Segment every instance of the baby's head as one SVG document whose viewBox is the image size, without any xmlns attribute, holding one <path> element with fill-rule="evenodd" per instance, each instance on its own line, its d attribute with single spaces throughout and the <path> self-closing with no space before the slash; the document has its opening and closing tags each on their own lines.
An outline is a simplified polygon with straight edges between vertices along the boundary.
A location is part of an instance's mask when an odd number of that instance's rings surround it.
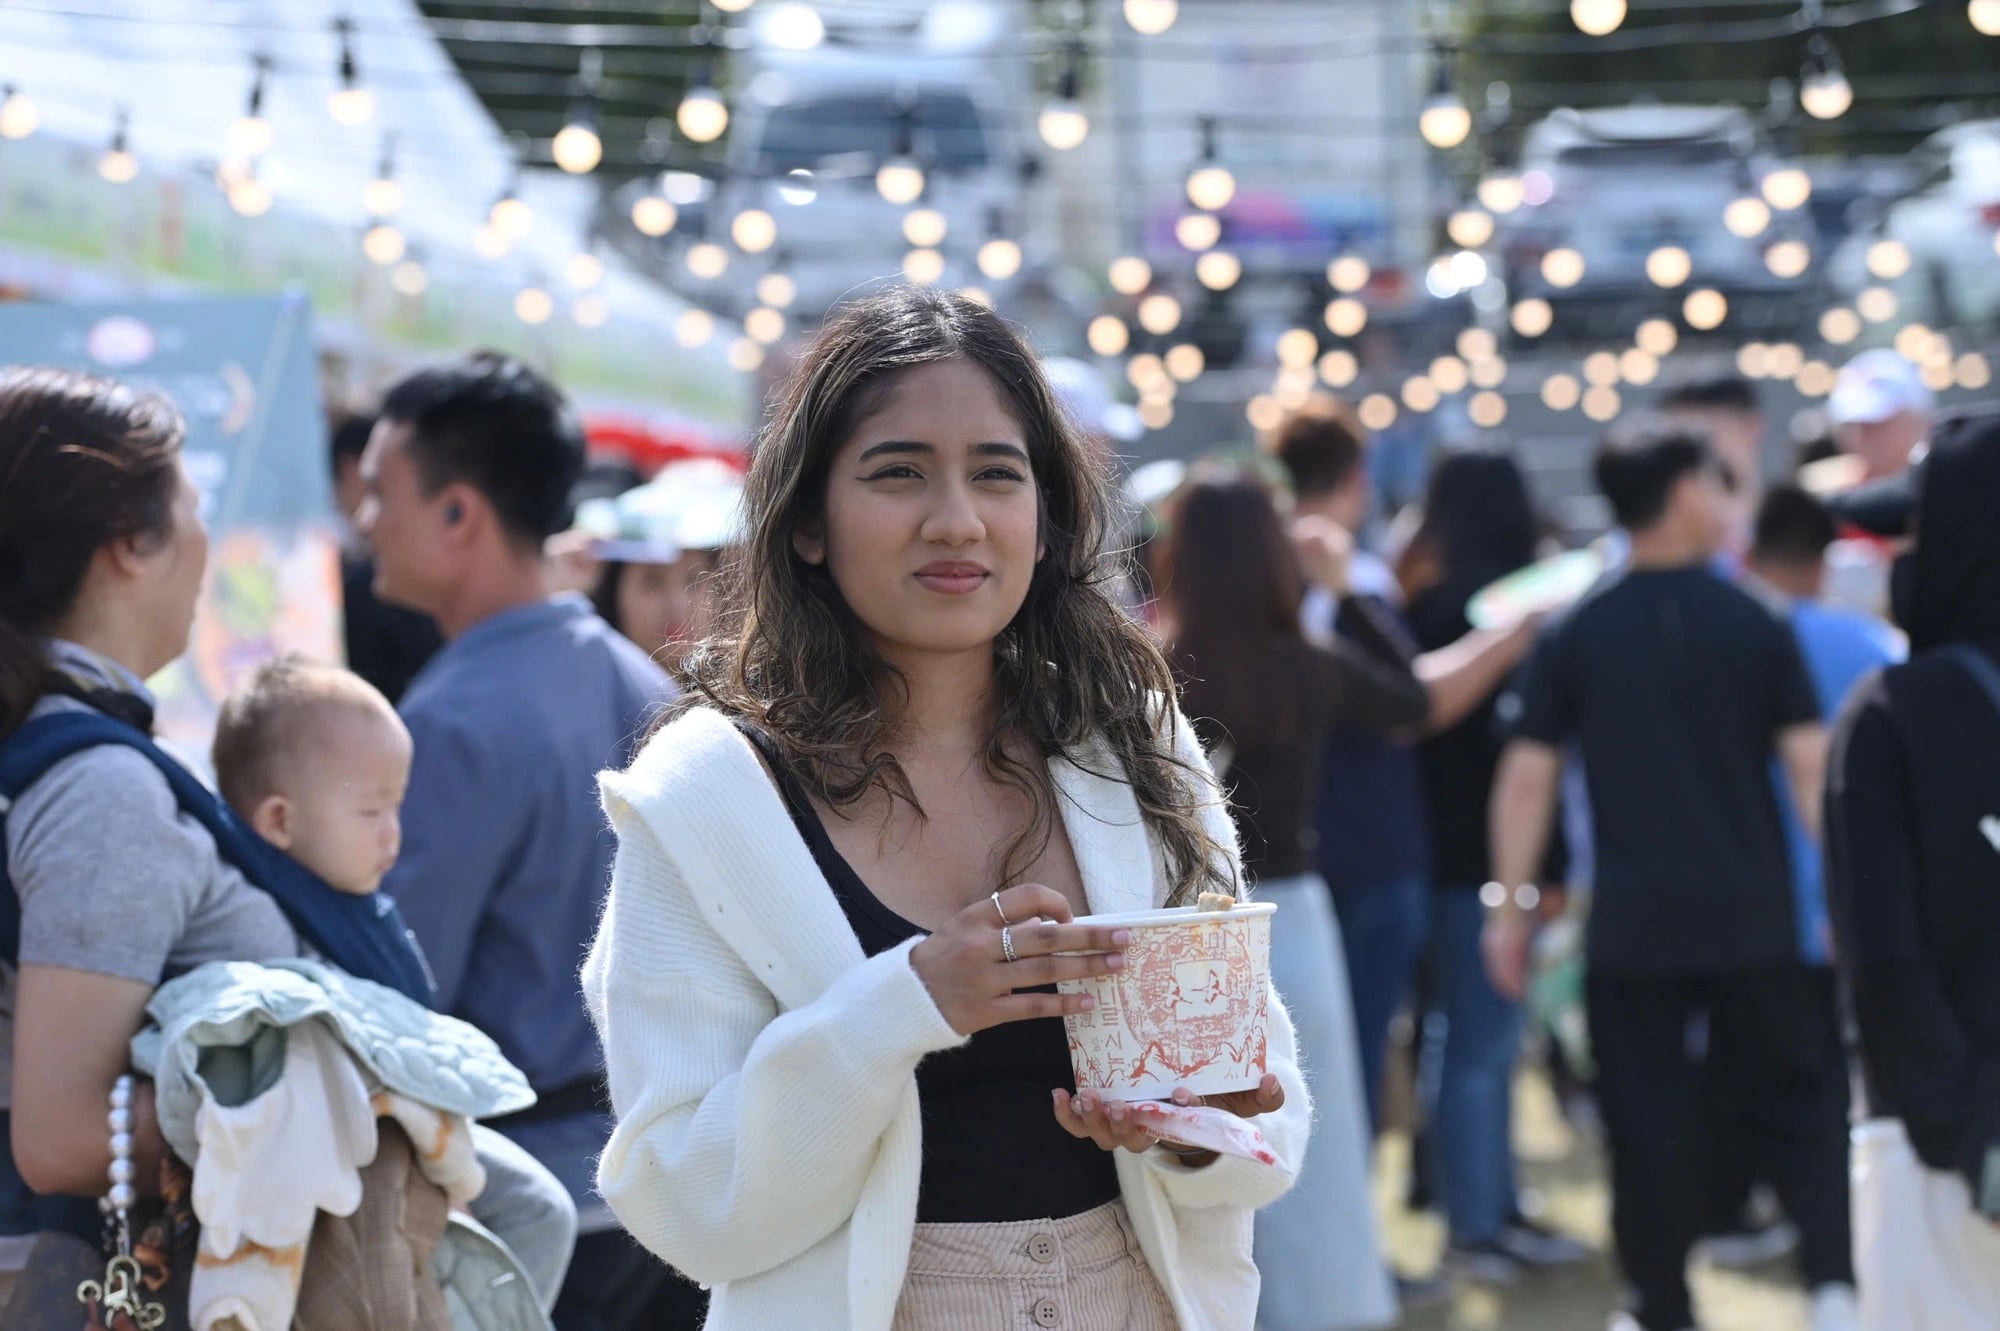
<svg viewBox="0 0 2000 1331">
<path fill-rule="evenodd" d="M 363 895 L 374 892 L 400 852 L 400 808 L 406 792 L 412 757 L 412 739 L 386 698 L 358 675 L 289 656 L 264 666 L 224 704 L 212 750 L 220 794 L 256 831 L 341 892 Z"/>
</svg>

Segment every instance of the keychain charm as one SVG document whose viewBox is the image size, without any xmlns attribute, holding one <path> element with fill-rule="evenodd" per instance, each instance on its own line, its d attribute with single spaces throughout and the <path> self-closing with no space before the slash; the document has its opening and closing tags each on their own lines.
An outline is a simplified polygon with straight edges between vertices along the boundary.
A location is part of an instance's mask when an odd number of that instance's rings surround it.
<svg viewBox="0 0 2000 1331">
<path fill-rule="evenodd" d="M 134 1085 L 130 1074 L 120 1076 L 112 1087 L 107 1125 L 109 1129 L 112 1157 L 108 1172 L 110 1186 L 99 1207 L 105 1214 L 112 1252 L 102 1282 L 87 1279 L 78 1286 L 77 1297 L 89 1314 L 83 1331 L 157 1331 L 166 1321 L 165 1305 L 144 1298 L 149 1289 L 140 1265 L 133 1253 L 128 1209 L 136 1202 L 131 1109 Z"/>
</svg>

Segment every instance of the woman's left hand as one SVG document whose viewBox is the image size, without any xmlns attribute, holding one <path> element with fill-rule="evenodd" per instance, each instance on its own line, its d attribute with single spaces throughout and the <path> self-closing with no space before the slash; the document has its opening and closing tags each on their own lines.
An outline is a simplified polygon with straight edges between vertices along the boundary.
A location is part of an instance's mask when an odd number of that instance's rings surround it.
<svg viewBox="0 0 2000 1331">
<path fill-rule="evenodd" d="M 1172 1097 L 1174 1103 L 1185 1106 L 1198 1104 L 1223 1109 L 1240 1117 L 1250 1118 L 1274 1112 L 1282 1108 L 1285 1102 L 1285 1094 L 1277 1076 L 1266 1073 L 1257 1089 L 1197 1097 L 1183 1088 L 1175 1091 Z"/>
<path fill-rule="evenodd" d="M 1072 1094 L 1059 1088 L 1053 1092 L 1056 1118 L 1073 1136 L 1094 1141 L 1104 1150 L 1126 1149 L 1137 1153 L 1153 1148 L 1159 1141 L 1150 1128 L 1159 1124 L 1158 1116 L 1143 1102 L 1130 1103 L 1107 1101 L 1087 1091 Z M 1257 1089 L 1199 1097 L 1182 1088 L 1173 1092 L 1173 1102 L 1183 1106 L 1202 1104 L 1248 1118 L 1277 1111 L 1286 1103 L 1283 1089 L 1276 1075 L 1267 1073 Z M 1208 1152 L 1188 1159 L 1200 1161 L 1212 1158 Z"/>
<path fill-rule="evenodd" d="M 1121 1149 L 1142 1153 L 1154 1147 L 1158 1140 L 1145 1126 L 1150 1115 L 1142 1103 L 1109 1102 L 1089 1091 L 1071 1092 L 1056 1088 L 1053 1093 L 1055 1117 L 1072 1136 L 1093 1141 L 1106 1151 Z"/>
</svg>

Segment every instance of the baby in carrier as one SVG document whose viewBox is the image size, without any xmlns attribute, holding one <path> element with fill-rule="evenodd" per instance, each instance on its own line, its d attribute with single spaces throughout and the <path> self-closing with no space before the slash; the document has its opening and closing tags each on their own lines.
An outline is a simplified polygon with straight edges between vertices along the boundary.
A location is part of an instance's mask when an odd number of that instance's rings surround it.
<svg viewBox="0 0 2000 1331">
<path fill-rule="evenodd" d="M 400 814 L 412 763 L 412 739 L 386 697 L 360 677 L 346 670 L 287 657 L 262 667 L 222 708 L 212 754 L 220 793 L 246 825 L 340 893 L 365 896 L 376 892 L 401 851 Z M 574 1204 L 555 1177 L 497 1131 L 475 1128 L 475 1144 L 488 1181 L 470 1211 L 514 1251 L 547 1308 L 552 1304 L 569 1261 L 577 1224 Z"/>
</svg>

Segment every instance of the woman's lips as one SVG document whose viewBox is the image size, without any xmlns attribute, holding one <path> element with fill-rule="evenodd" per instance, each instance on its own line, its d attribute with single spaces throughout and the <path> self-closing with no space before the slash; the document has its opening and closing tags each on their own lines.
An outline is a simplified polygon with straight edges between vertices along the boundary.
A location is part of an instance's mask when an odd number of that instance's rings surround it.
<svg viewBox="0 0 2000 1331">
<path fill-rule="evenodd" d="M 967 595 L 979 589 L 990 574 L 984 567 L 973 563 L 953 561 L 938 561 L 920 568 L 914 576 L 926 588 L 941 594 L 955 596 Z"/>
</svg>

